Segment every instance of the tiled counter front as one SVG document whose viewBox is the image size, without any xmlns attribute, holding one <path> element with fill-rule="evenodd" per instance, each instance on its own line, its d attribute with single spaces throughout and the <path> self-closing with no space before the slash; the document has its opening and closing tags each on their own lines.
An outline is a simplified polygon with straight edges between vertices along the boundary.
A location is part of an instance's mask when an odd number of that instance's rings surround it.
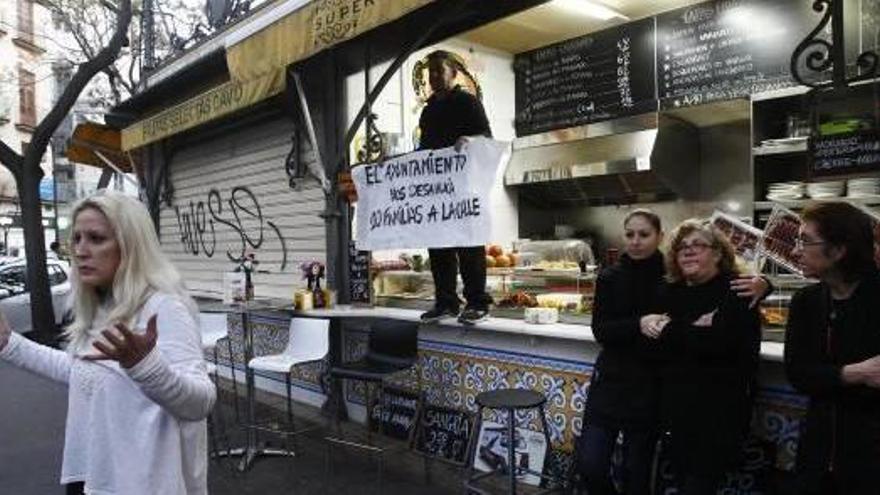
<svg viewBox="0 0 880 495">
<path fill-rule="evenodd" d="M 548 465 L 560 469 L 570 462 L 575 438 L 580 432 L 589 383 L 598 348 L 594 342 L 573 340 L 512 335 L 477 328 L 469 330 L 433 326 L 420 328 L 418 368 L 388 379 L 388 386 L 415 390 L 419 381 L 417 372 L 421 373 L 421 389 L 430 404 L 476 411 L 475 398 L 479 392 L 505 387 L 521 387 L 541 391 L 547 398 L 547 419 L 554 450 Z M 792 391 L 785 382 L 781 363 L 762 361 L 761 383 L 753 419 L 753 437 L 747 449 L 747 461 L 743 472 L 729 480 L 726 494 L 762 494 L 763 476 L 771 466 L 781 470 L 792 470 L 806 400 Z M 281 352 L 286 346 L 290 315 L 278 313 L 252 314 L 255 356 Z M 365 352 L 368 327 L 382 323 L 377 319 L 352 319 L 346 323 L 343 341 L 345 359 L 355 359 Z M 326 362 L 296 367 L 293 383 L 298 387 L 314 392 L 323 392 L 321 381 Z M 243 369 L 241 316 L 229 315 L 230 341 L 236 369 Z M 363 388 L 358 382 L 347 382 L 345 389 L 347 401 L 361 406 L 364 401 Z M 540 432 L 540 421 L 533 410 L 517 416 L 521 425 Z M 219 347 L 221 364 L 228 364 L 229 358 L 225 341 Z M 502 420 L 487 412 L 484 421 Z M 265 378 L 284 379 L 268 373 Z"/>
<path fill-rule="evenodd" d="M 419 338 L 421 386 L 426 402 L 476 412 L 475 397 L 479 392 L 506 387 L 528 388 L 540 391 L 547 397 L 547 418 L 554 449 L 549 466 L 553 470 L 563 468 L 570 462 L 576 436 L 580 434 L 585 403 L 597 350 L 593 342 L 505 335 L 477 329 L 463 331 L 457 328 L 423 327 Z M 798 435 L 807 400 L 793 391 L 785 382 L 781 363 L 764 361 L 761 368 L 760 386 L 753 418 L 752 436 L 746 447 L 743 471 L 729 478 L 724 494 L 751 494 L 764 493 L 766 475 L 771 468 L 786 471 L 793 469 Z M 363 325 L 347 328 L 344 339 L 346 359 L 354 359 L 361 355 L 366 347 L 367 329 Z M 390 386 L 415 390 L 417 382 L 415 371 L 398 375 L 389 381 Z M 540 432 L 540 422 L 535 412 L 523 413 L 518 416 L 519 425 Z M 363 389 L 352 384 L 345 388 L 349 402 L 364 404 Z M 483 421 L 501 421 L 503 417 L 492 417 L 493 412 L 486 412 Z"/>
</svg>

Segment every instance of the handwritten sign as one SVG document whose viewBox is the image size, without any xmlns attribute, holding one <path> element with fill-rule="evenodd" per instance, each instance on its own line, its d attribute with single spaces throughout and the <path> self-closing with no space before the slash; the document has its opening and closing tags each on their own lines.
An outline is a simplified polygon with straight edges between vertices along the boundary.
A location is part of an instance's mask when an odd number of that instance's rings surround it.
<svg viewBox="0 0 880 495">
<path fill-rule="evenodd" d="M 434 457 L 459 465 L 464 465 L 467 461 L 466 456 L 474 425 L 474 418 L 467 412 L 449 408 L 427 405 L 424 410 L 416 431 L 415 450 L 429 456 Z"/>
<path fill-rule="evenodd" d="M 361 251 L 357 249 L 354 240 L 349 245 L 349 298 L 351 303 L 369 304 L 371 302 L 370 281 L 370 252 L 366 251 Z"/>
<path fill-rule="evenodd" d="M 370 408 L 373 428 L 391 437 L 408 440 L 414 429 L 419 412 L 420 400 L 417 394 L 403 390 L 390 388 L 384 388 L 384 405 L 377 399 Z"/>
<path fill-rule="evenodd" d="M 811 139 L 809 146 L 813 175 L 825 175 L 846 174 L 880 170 L 880 131 L 874 130 L 842 134 Z"/>
<path fill-rule="evenodd" d="M 652 17 L 516 55 L 514 65 L 516 80 L 516 132 L 520 136 L 656 110 L 654 67 L 654 21 Z"/>
<path fill-rule="evenodd" d="M 790 73 L 791 52 L 816 24 L 817 17 L 809 2 L 798 0 L 743 0 L 729 1 L 714 0 L 663 13 L 657 16 L 657 85 L 662 108 L 677 108 L 742 97 L 755 93 L 792 86 L 796 84 Z"/>
<path fill-rule="evenodd" d="M 403 248 L 449 247 L 482 245 L 489 242 L 491 227 L 489 195 L 498 167 L 505 163 L 509 155 L 508 144 L 485 138 L 474 138 L 460 153 L 451 148 L 421 151 L 399 156 L 380 163 L 358 166 L 352 170 L 352 177 L 356 186 L 359 200 L 357 207 L 357 248 L 364 250 Z"/>
</svg>

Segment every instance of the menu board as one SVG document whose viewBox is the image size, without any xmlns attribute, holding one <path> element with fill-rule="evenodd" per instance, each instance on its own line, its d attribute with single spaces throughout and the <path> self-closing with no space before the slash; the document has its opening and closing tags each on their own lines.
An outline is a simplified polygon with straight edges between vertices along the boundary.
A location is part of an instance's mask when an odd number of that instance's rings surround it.
<svg viewBox="0 0 880 495">
<path fill-rule="evenodd" d="M 356 248 L 355 241 L 351 241 L 349 245 L 349 299 L 351 303 L 360 304 L 371 304 L 370 289 L 371 285 L 370 280 L 370 260 L 371 256 L 369 251 L 361 251 Z"/>
<path fill-rule="evenodd" d="M 370 408 L 373 428 L 391 437 L 407 440 L 413 431 L 419 414 L 420 400 L 416 393 L 394 388 L 384 388 L 384 405 L 377 399 Z"/>
<path fill-rule="evenodd" d="M 654 67 L 654 18 L 649 18 L 516 55 L 514 62 L 515 82 L 516 134 L 520 136 L 653 111 L 657 109 Z"/>
<path fill-rule="evenodd" d="M 809 146 L 810 154 L 810 159 L 813 175 L 819 176 L 856 173 L 880 170 L 880 131 L 874 130 L 870 131 L 862 131 L 815 138 L 811 138 Z"/>
<path fill-rule="evenodd" d="M 449 408 L 426 405 L 416 431 L 415 450 L 429 456 L 433 457 L 459 465 L 464 465 L 467 460 L 467 452 L 474 426 L 474 418 L 468 412 Z"/>
<path fill-rule="evenodd" d="M 711 1 L 657 15 L 657 84 L 662 109 L 674 108 L 742 97 L 755 93 L 796 85 L 790 70 L 791 55 L 797 46 L 818 23 L 820 16 L 811 9 L 812 2 L 800 0 L 738 0 L 734 1 Z"/>
</svg>

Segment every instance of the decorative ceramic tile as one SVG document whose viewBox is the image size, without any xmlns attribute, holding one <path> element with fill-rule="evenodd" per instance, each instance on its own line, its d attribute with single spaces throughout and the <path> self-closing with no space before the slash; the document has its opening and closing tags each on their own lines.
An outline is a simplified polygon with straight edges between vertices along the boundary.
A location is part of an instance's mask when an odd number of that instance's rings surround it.
<svg viewBox="0 0 880 495">
<path fill-rule="evenodd" d="M 288 340 L 290 319 L 286 317 L 257 314 L 251 314 L 249 323 L 253 336 L 253 356 L 260 356 L 281 353 L 286 348 Z M 242 320 L 240 315 L 232 315 L 228 318 L 229 326 L 229 337 L 218 341 L 217 347 L 219 363 L 225 365 L 234 364 L 236 371 L 243 373 L 245 368 L 244 357 L 244 341 Z M 291 382 L 294 386 L 312 391 L 319 392 L 323 391 L 321 380 L 327 365 L 325 361 L 305 364 L 294 367 Z M 256 372 L 257 376 L 284 382 L 284 376 L 279 374 Z M 208 358 L 213 360 L 213 353 L 209 353 Z M 231 346 L 231 360 L 229 350 Z"/>
<path fill-rule="evenodd" d="M 592 367 L 589 363 L 552 359 L 520 353 L 494 350 L 421 339 L 419 343 L 419 363 L 416 371 L 400 373 L 386 381 L 390 385 L 424 392 L 426 401 L 430 404 L 477 412 L 475 398 L 481 392 L 503 388 L 524 388 L 540 391 L 547 399 L 545 409 L 548 432 L 554 447 L 570 451 L 573 446 L 573 424 L 580 425 L 586 389 Z M 356 359 L 366 351 L 366 331 L 347 331 L 344 338 L 346 359 Z M 516 419 L 519 426 L 535 431 L 543 430 L 537 409 L 517 411 Z M 363 404 L 363 386 L 350 381 L 346 388 L 348 401 Z M 489 422 L 507 422 L 504 411 L 485 410 L 483 420 Z M 421 377 L 422 387 L 417 386 L 419 373 Z"/>
</svg>

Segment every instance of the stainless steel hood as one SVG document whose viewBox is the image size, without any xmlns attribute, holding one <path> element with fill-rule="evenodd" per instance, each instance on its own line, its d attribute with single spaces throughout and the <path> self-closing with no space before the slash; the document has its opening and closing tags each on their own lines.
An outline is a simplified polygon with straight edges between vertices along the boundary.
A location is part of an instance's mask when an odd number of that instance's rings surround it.
<svg viewBox="0 0 880 495">
<path fill-rule="evenodd" d="M 514 141 L 512 155 L 505 173 L 505 184 L 517 187 L 526 200 L 551 206 L 572 205 L 581 203 L 596 204 L 627 203 L 677 198 L 696 199 L 699 194 L 702 169 L 699 127 L 679 116 L 651 113 L 519 138 Z"/>
</svg>

